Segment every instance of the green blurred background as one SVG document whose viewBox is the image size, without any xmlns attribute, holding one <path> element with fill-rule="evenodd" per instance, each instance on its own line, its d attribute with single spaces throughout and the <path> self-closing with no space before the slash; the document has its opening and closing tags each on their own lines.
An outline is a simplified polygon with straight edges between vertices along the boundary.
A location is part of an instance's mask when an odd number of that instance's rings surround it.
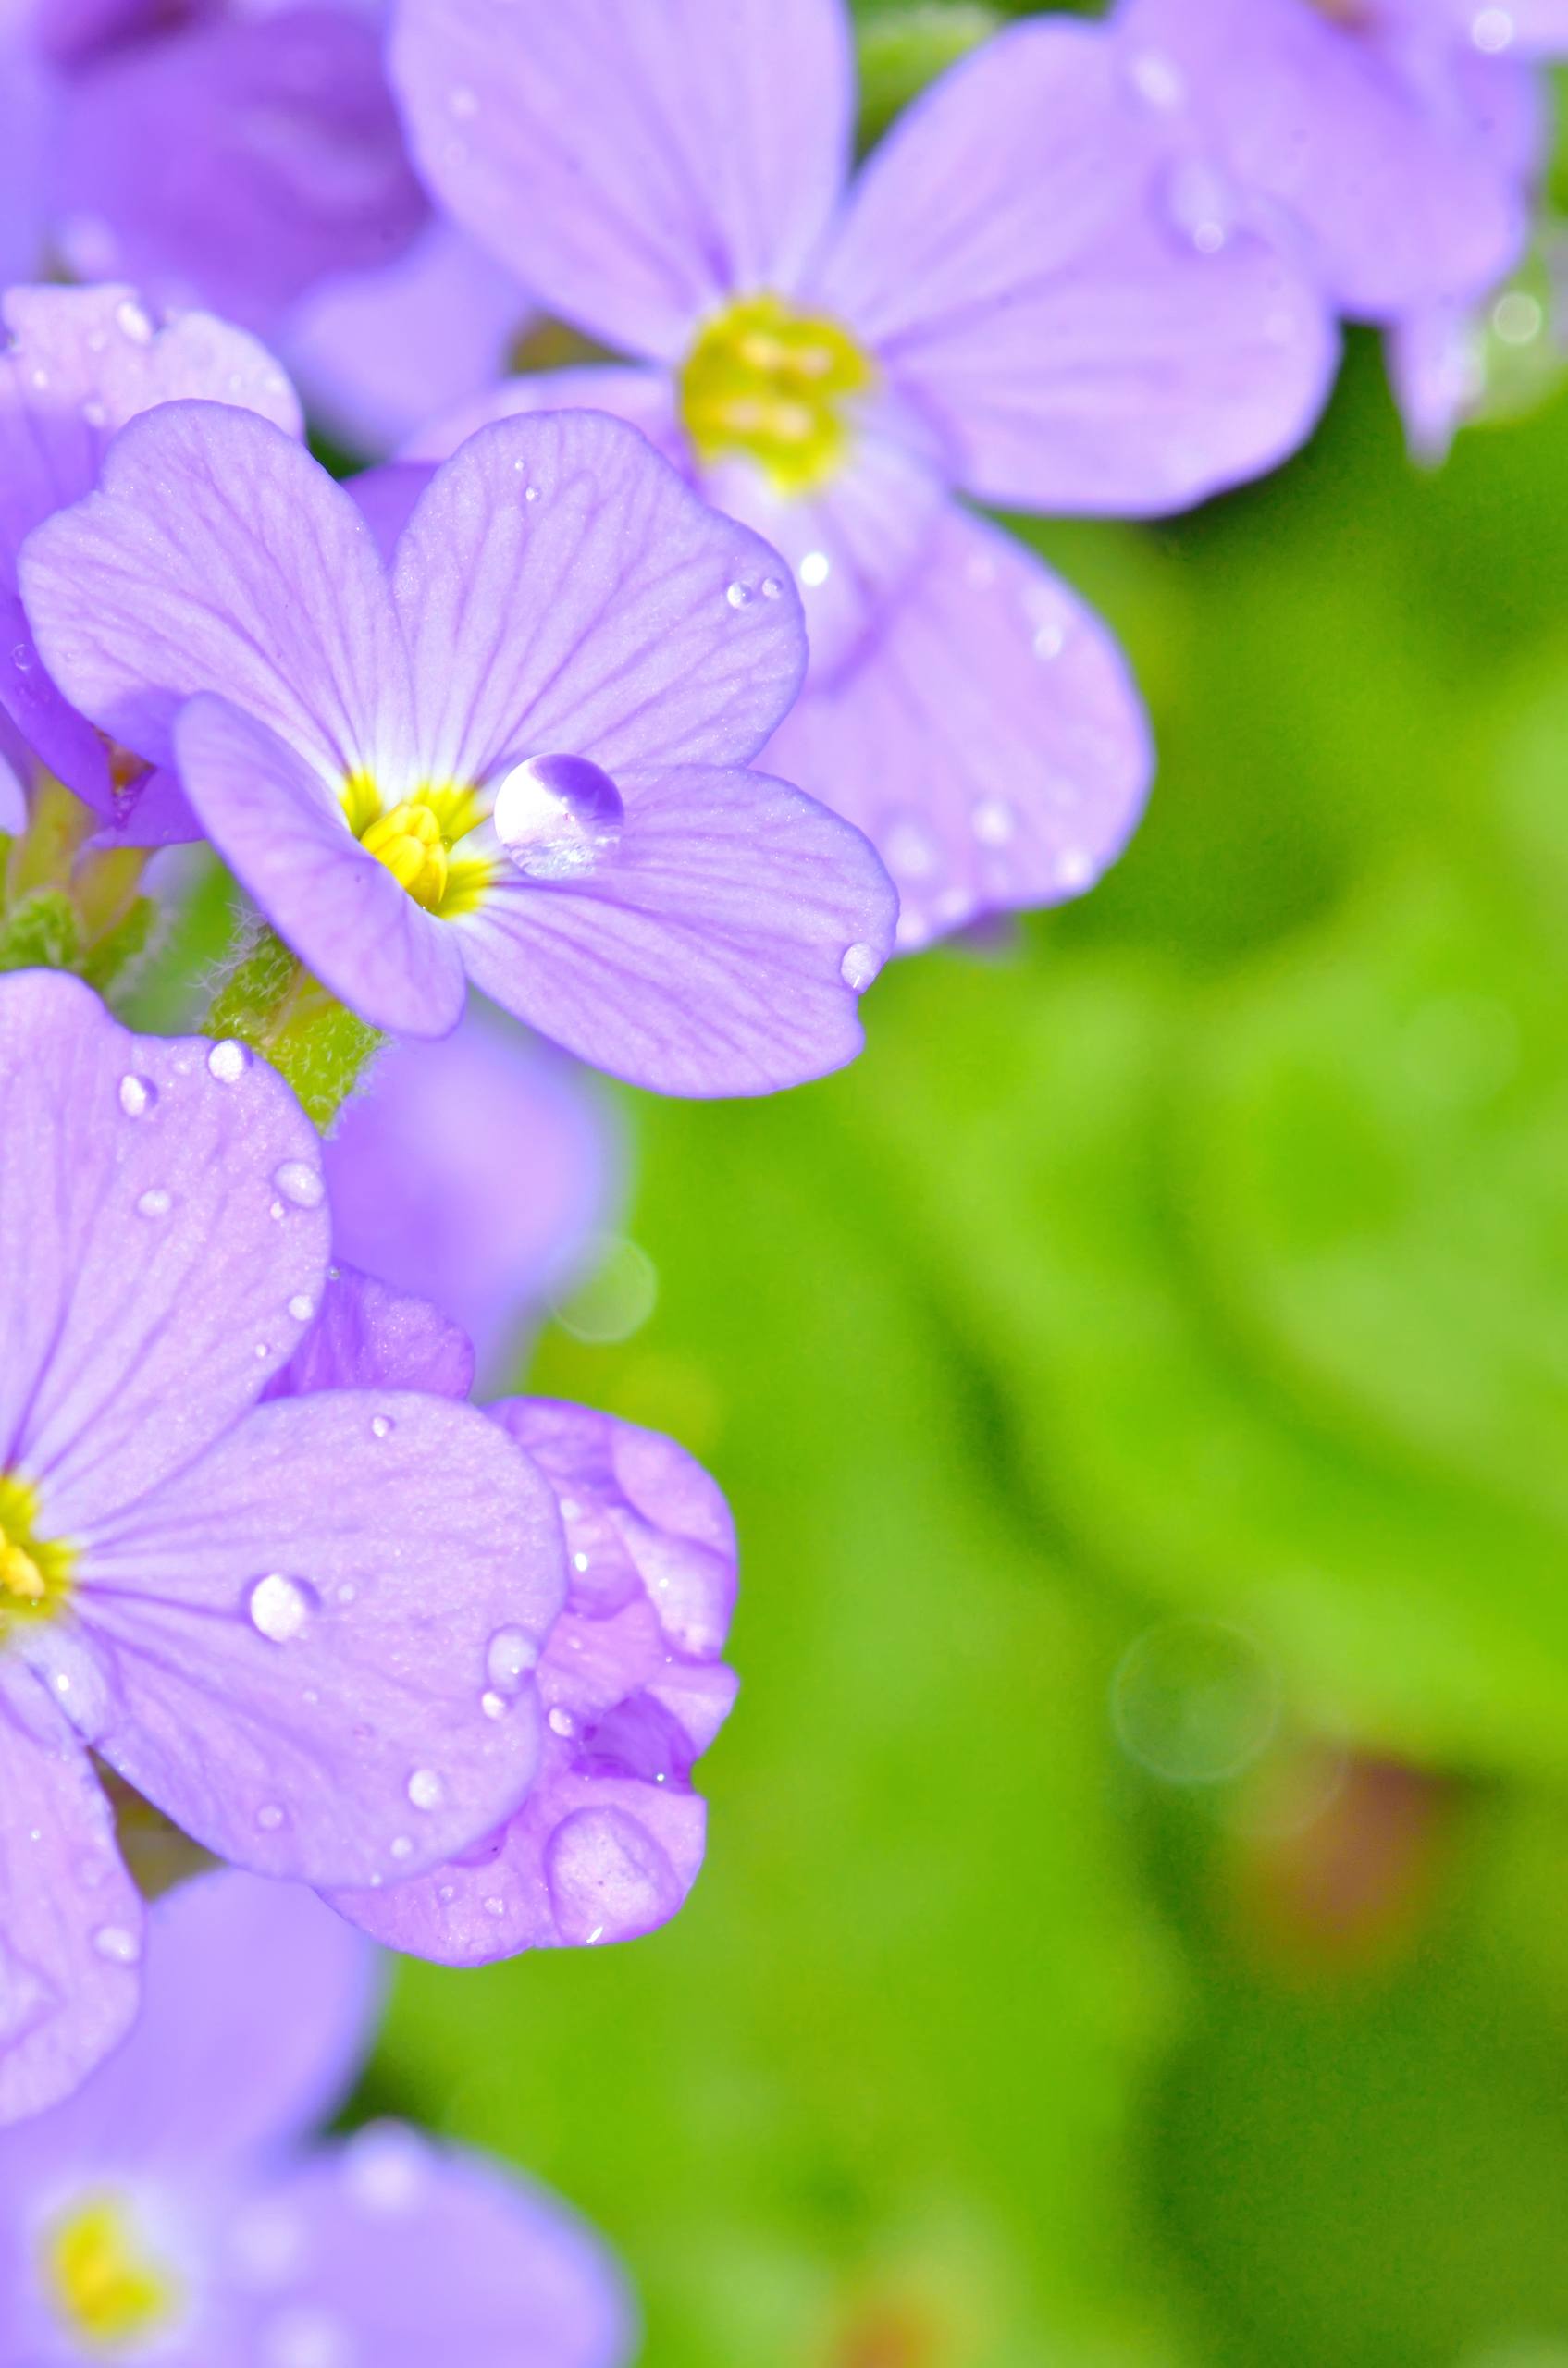
<svg viewBox="0 0 1568 2368">
<path fill-rule="evenodd" d="M 731 1491 L 744 1541 L 739 1709 L 703 1772 L 713 1810 L 708 1870 L 675 1926 L 636 1946 L 533 1957 L 474 1976 L 405 1965 L 369 2095 L 524 2163 L 573 2197 L 622 2247 L 646 2300 L 650 2368 L 1568 2368 L 1568 402 L 1465 437 L 1441 473 L 1411 468 L 1370 341 L 1354 341 L 1332 413 L 1308 451 L 1274 480 L 1161 527 L 1027 530 L 1123 635 L 1155 718 L 1162 768 L 1148 820 L 1121 868 L 1082 906 L 894 967 L 868 1002 L 868 1053 L 842 1078 L 759 1105 L 687 1106 L 627 1096 L 638 1163 L 631 1229 L 658 1271 L 655 1312 L 614 1346 L 547 1333 L 530 1379 L 681 1434 Z M 874 120 L 987 16 L 962 6 L 867 25 Z"/>
</svg>

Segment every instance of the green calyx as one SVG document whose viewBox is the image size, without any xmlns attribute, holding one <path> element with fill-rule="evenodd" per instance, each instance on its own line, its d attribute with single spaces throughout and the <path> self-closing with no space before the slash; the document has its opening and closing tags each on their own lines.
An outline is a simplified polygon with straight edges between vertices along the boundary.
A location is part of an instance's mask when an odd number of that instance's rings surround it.
<svg viewBox="0 0 1568 2368">
<path fill-rule="evenodd" d="M 269 928 L 250 934 L 237 946 L 216 987 L 202 1026 L 204 1034 L 243 1042 L 266 1059 L 292 1087 L 308 1116 L 324 1131 L 330 1126 L 370 1065 L 384 1040 L 380 1032 L 352 1013 L 325 989 Z"/>
</svg>

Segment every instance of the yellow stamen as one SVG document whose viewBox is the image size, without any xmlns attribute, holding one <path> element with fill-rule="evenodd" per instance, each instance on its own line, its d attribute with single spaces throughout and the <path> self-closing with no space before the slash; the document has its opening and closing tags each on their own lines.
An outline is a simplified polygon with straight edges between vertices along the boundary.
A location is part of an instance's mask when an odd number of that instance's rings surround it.
<svg viewBox="0 0 1568 2368">
<path fill-rule="evenodd" d="M 412 897 L 425 908 L 434 910 L 440 906 L 448 883 L 448 849 L 438 819 L 427 803 L 404 800 L 373 821 L 361 839 L 365 850 L 386 866 Z"/>
<path fill-rule="evenodd" d="M 777 492 L 795 496 L 815 490 L 833 477 L 847 456 L 853 399 L 874 386 L 875 365 L 845 328 L 831 318 L 796 313 L 776 295 L 763 294 L 742 300 L 704 326 L 679 376 L 682 416 L 698 456 L 707 464 L 737 453 L 754 461 Z"/>
<path fill-rule="evenodd" d="M 16 1478 L 0 1474 L 0 1640 L 18 1621 L 51 1617 L 62 1608 L 69 1593 L 73 1557 L 70 1548 L 59 1541 L 37 1537 L 38 1501 L 34 1491 Z"/>
<path fill-rule="evenodd" d="M 178 2289 L 167 2271 L 148 2256 L 121 2205 L 111 2198 L 97 2198 L 64 2215 L 46 2235 L 43 2251 L 44 2279 L 57 2314 L 70 2334 L 85 2343 L 110 2349 L 138 2342 L 167 2325 L 178 2305 Z"/>
</svg>

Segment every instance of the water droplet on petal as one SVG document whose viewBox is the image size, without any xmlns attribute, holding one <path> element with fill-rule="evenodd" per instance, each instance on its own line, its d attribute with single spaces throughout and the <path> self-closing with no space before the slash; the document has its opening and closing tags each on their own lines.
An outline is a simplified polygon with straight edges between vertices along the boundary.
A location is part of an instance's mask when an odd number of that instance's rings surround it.
<svg viewBox="0 0 1568 2368">
<path fill-rule="evenodd" d="M 567 1738 L 574 1733 L 575 1723 L 570 1712 L 559 1706 L 549 1711 L 548 1723 L 551 1731 L 559 1737 Z"/>
<path fill-rule="evenodd" d="M 874 981 L 882 967 L 882 958 L 872 947 L 863 943 L 856 943 L 846 949 L 840 965 L 840 973 L 846 985 L 858 993 L 863 992 Z"/>
<path fill-rule="evenodd" d="M 395 1860 L 404 1860 L 413 1855 L 414 1845 L 412 1839 L 405 1835 L 398 1835 L 390 1842 L 390 1854 Z"/>
<path fill-rule="evenodd" d="M 499 1719 L 506 1714 L 508 1705 L 502 1696 L 496 1692 L 488 1690 L 481 1696 L 480 1706 L 484 1714 L 490 1719 Z"/>
<path fill-rule="evenodd" d="M 128 298 L 117 307 L 115 317 L 121 333 L 134 343 L 144 344 L 150 342 L 154 333 L 151 318 L 142 305 Z"/>
<path fill-rule="evenodd" d="M 247 1603 L 248 1617 L 259 1634 L 274 1643 L 284 1644 L 302 1634 L 314 1608 L 314 1592 L 307 1584 L 277 1571 L 259 1579 L 251 1589 Z"/>
<path fill-rule="evenodd" d="M 770 600 L 775 600 L 781 597 L 783 587 L 779 580 L 772 576 L 761 579 L 760 589 L 763 598 Z"/>
<path fill-rule="evenodd" d="M 1016 828 L 1016 816 L 1013 808 L 1004 800 L 990 797 L 977 803 L 971 813 L 971 825 L 975 837 L 984 845 L 994 847 L 1006 845 L 1013 838 Z"/>
<path fill-rule="evenodd" d="M 354 2203 L 367 2213 L 391 2214 L 411 2211 L 419 2203 L 429 2168 L 427 2148 L 415 2132 L 397 2123 L 372 2123 L 349 2139 L 341 2157 L 345 2184 Z"/>
<path fill-rule="evenodd" d="M 504 1902 L 498 1896 L 488 1896 L 483 1902 L 485 1912 L 497 1918 L 500 1918 L 504 1912 Z"/>
<path fill-rule="evenodd" d="M 290 1160 L 281 1164 L 274 1172 L 272 1181 L 284 1199 L 299 1208 L 314 1209 L 322 1203 L 326 1189 L 321 1171 L 302 1160 Z"/>
<path fill-rule="evenodd" d="M 11 655 L 13 666 L 18 672 L 24 673 L 31 672 L 33 662 L 33 655 L 30 646 L 22 644 L 14 645 Z"/>
<path fill-rule="evenodd" d="M 315 1301 L 306 1294 L 297 1294 L 288 1301 L 288 1313 L 296 1322 L 308 1323 L 315 1314 Z"/>
<path fill-rule="evenodd" d="M 123 1965 L 134 1965 L 140 1958 L 141 1945 L 138 1936 L 127 1928 L 116 1925 L 105 1925 L 95 1929 L 92 1936 L 93 1946 L 99 1955 L 112 1962 Z"/>
<path fill-rule="evenodd" d="M 118 1099 L 120 1109 L 129 1117 L 141 1117 L 154 1108 L 157 1100 L 157 1089 L 150 1079 L 132 1074 L 127 1074 L 119 1079 Z"/>
<path fill-rule="evenodd" d="M 148 1219 L 159 1219 L 168 1215 L 173 1205 L 171 1195 L 166 1189 L 154 1187 L 144 1190 L 137 1200 L 136 1208 L 139 1215 Z"/>
<path fill-rule="evenodd" d="M 387 1438 L 395 1427 L 392 1418 L 378 1413 L 372 1418 L 370 1426 L 372 1434 L 378 1440 Z"/>
<path fill-rule="evenodd" d="M 738 610 L 749 604 L 753 598 L 752 587 L 737 580 L 727 585 L 725 597 L 728 604 L 732 609 Z"/>
<path fill-rule="evenodd" d="M 534 1670 L 538 1661 L 538 1650 L 533 1640 L 520 1628 L 509 1626 L 498 1630 L 490 1638 L 487 1651 L 486 1667 L 490 1684 L 502 1693 L 516 1692 L 525 1675 Z"/>
<path fill-rule="evenodd" d="M 1502 6 L 1492 6 L 1480 8 L 1471 22 L 1471 40 L 1474 46 L 1486 55 L 1500 55 L 1513 44 L 1517 29 L 1512 11 Z"/>
<path fill-rule="evenodd" d="M 624 817 L 623 801 L 610 776 L 590 760 L 569 755 L 544 755 L 527 759 L 507 772 L 498 786 L 493 814 L 496 835 L 515 868 L 528 878 L 552 881 L 585 876 L 619 846 Z"/>
<path fill-rule="evenodd" d="M 272 1832 L 280 1829 L 285 1820 L 285 1814 L 280 1805 L 265 1803 L 256 1812 L 256 1825 L 264 1831 Z"/>
<path fill-rule="evenodd" d="M 445 1786 L 438 1773 L 431 1769 L 418 1769 L 410 1775 L 406 1789 L 411 1805 L 423 1811 L 431 1812 L 439 1807 L 445 1799 Z"/>
<path fill-rule="evenodd" d="M 1064 628 L 1056 622 L 1041 623 L 1033 633 L 1031 644 L 1035 656 L 1044 662 L 1050 662 L 1059 656 L 1065 645 L 1066 635 Z"/>
<path fill-rule="evenodd" d="M 1187 97 L 1183 76 L 1173 61 L 1155 50 L 1142 50 L 1134 54 L 1129 61 L 1129 78 L 1139 95 L 1152 106 L 1164 111 L 1179 107 Z"/>
<path fill-rule="evenodd" d="M 809 588 L 817 588 L 825 583 L 831 572 L 831 561 L 827 554 L 819 550 L 805 553 L 799 563 L 797 571 L 800 583 Z"/>
<path fill-rule="evenodd" d="M 1238 223 L 1238 202 L 1232 187 L 1209 163 L 1191 156 L 1179 161 L 1166 178 L 1163 201 L 1169 221 L 1193 249 L 1204 254 L 1217 253 L 1227 245 Z"/>
<path fill-rule="evenodd" d="M 250 1048 L 239 1040 L 225 1040 L 213 1045 L 207 1055 L 207 1069 L 216 1080 L 228 1085 L 237 1083 L 252 1066 L 253 1057 Z"/>
</svg>

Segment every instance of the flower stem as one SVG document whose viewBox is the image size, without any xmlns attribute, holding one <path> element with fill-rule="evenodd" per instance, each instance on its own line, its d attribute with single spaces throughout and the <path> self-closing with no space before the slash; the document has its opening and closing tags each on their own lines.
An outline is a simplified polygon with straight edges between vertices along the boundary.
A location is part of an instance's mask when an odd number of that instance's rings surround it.
<svg viewBox="0 0 1568 2368">
<path fill-rule="evenodd" d="M 381 1034 L 340 1004 L 320 984 L 270 929 L 248 935 L 239 944 L 217 983 L 202 1027 L 204 1034 L 242 1041 L 266 1058 L 293 1089 L 308 1116 L 322 1131 L 327 1131 L 385 1040 Z"/>
</svg>

